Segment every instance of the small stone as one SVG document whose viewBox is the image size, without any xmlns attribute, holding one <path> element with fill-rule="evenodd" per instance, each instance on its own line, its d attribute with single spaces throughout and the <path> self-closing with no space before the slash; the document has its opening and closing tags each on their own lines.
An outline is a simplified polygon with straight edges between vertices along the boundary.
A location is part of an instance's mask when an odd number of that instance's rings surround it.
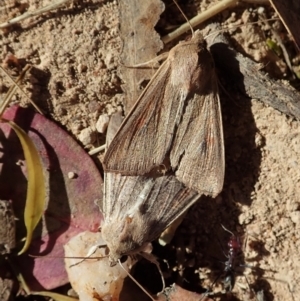
<svg viewBox="0 0 300 301">
<path fill-rule="evenodd" d="M 265 13 L 265 8 L 263 7 L 259 7 L 257 10 L 258 14 L 262 15 L 263 14 Z"/>
<path fill-rule="evenodd" d="M 97 101 L 93 100 L 92 101 L 88 103 L 88 106 L 89 112 L 93 113 L 98 111 L 101 107 L 99 103 Z"/>
<path fill-rule="evenodd" d="M 96 124 L 96 130 L 100 133 L 104 134 L 108 126 L 109 120 L 109 116 L 106 114 L 104 114 L 100 116 Z"/>
<path fill-rule="evenodd" d="M 18 160 L 16 163 L 16 165 L 20 166 L 24 166 L 24 162 L 22 160 Z"/>
<path fill-rule="evenodd" d="M 72 125 L 70 126 L 72 131 L 77 134 L 82 130 L 83 126 L 81 122 L 77 120 L 75 120 L 74 123 L 70 124 Z"/>
<path fill-rule="evenodd" d="M 83 144 L 84 145 L 92 144 L 96 139 L 96 133 L 89 127 L 84 129 L 80 132 L 80 133 L 78 137 L 79 139 Z"/>
<path fill-rule="evenodd" d="M 264 144 L 264 140 L 263 136 L 259 133 L 256 133 L 255 136 L 255 146 L 258 148 L 262 147 Z"/>
<path fill-rule="evenodd" d="M 296 212 L 291 212 L 290 215 L 290 219 L 291 217 L 292 222 L 298 225 L 300 224 L 300 211 L 294 211 Z"/>
<path fill-rule="evenodd" d="M 76 173 L 72 172 L 68 172 L 68 178 L 70 179 L 74 179 L 78 177 L 78 175 Z"/>
<path fill-rule="evenodd" d="M 104 60 L 106 66 L 108 70 L 114 69 L 116 66 L 114 55 L 113 53 L 109 52 L 106 56 Z"/>
</svg>

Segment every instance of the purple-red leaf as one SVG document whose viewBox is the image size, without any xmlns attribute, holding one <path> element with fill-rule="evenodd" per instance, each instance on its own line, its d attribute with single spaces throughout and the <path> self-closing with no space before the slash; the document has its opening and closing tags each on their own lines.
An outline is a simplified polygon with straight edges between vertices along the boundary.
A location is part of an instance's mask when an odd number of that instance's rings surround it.
<svg viewBox="0 0 300 301">
<path fill-rule="evenodd" d="M 48 193 L 44 214 L 34 233 L 33 241 L 28 251 L 29 254 L 45 256 L 41 258 L 30 258 L 26 254 L 16 258 L 19 269 L 31 290 L 51 289 L 69 282 L 64 267 L 64 258 L 63 245 L 72 237 L 78 233 L 86 230 L 97 231 L 101 221 L 102 215 L 94 201 L 102 201 L 102 179 L 97 168 L 86 152 L 61 128 L 41 115 L 30 110 L 14 106 L 4 112 L 3 118 L 14 121 L 28 134 L 34 143 L 40 155 L 46 177 L 46 182 Z M 26 164 L 24 160 L 23 151 L 16 135 L 7 124 L 0 124 L 1 133 L 0 140 L 2 151 L 0 166 L 1 173 L 0 184 L 0 198 L 12 201 L 15 214 L 17 218 L 17 243 L 24 237 L 26 233 L 23 219 L 26 196 L 27 182 Z"/>
</svg>

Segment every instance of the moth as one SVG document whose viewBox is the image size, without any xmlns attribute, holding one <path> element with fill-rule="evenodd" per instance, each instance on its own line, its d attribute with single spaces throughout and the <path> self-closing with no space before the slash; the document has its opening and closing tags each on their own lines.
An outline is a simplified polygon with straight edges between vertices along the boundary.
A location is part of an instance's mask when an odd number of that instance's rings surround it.
<svg viewBox="0 0 300 301">
<path fill-rule="evenodd" d="M 157 238 L 167 227 L 194 203 L 198 200 L 199 196 L 197 192 L 188 188 L 176 179 L 174 175 L 170 174 L 155 176 L 124 176 L 120 174 L 112 173 L 105 173 L 104 182 L 104 199 L 102 209 L 104 217 L 104 221 L 101 226 L 101 231 L 102 237 L 105 241 L 109 250 L 109 255 L 110 261 L 114 264 L 125 255 L 135 255 L 139 253 L 146 253 L 151 242 Z M 109 127 L 107 136 L 109 136 Z"/>
<path fill-rule="evenodd" d="M 213 59 L 206 47 L 206 43 L 201 33 L 197 29 L 189 41 L 182 42 L 170 50 L 169 54 L 166 60 L 157 71 L 140 96 L 132 109 L 126 117 L 107 150 L 103 163 L 105 172 L 117 173 L 128 176 L 136 176 L 145 175 L 161 166 L 174 173 L 177 179 L 189 188 L 206 195 L 214 197 L 218 195 L 222 189 L 224 180 L 224 147 L 222 122 L 217 80 L 215 72 Z"/>
</svg>

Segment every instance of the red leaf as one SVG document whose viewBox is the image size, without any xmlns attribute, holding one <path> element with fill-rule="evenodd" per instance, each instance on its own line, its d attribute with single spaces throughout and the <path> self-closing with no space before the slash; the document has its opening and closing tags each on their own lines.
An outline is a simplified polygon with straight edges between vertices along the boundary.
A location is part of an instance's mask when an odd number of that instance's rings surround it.
<svg viewBox="0 0 300 301">
<path fill-rule="evenodd" d="M 3 117 L 17 123 L 21 128 L 27 132 L 35 144 L 40 154 L 48 185 L 48 197 L 42 223 L 37 227 L 33 241 L 28 253 L 34 255 L 43 255 L 45 258 L 31 258 L 25 255 L 16 258 L 17 264 L 31 290 L 52 289 L 69 282 L 64 267 L 64 258 L 63 245 L 73 236 L 85 230 L 97 231 L 102 219 L 102 215 L 94 201 L 102 201 L 102 178 L 92 159 L 67 133 L 54 123 L 43 116 L 28 109 L 13 106 L 4 113 Z M 2 148 L 2 153 L 0 165 L 0 199 L 12 200 L 15 214 L 17 218 L 17 241 L 24 237 L 25 231 L 23 217 L 27 186 L 26 173 L 26 167 L 24 161 L 23 152 L 18 139 L 8 125 L 1 123 L 0 128 L 0 141 Z M 75 178 L 70 179 L 68 175 L 69 172 L 75 173 Z"/>
</svg>

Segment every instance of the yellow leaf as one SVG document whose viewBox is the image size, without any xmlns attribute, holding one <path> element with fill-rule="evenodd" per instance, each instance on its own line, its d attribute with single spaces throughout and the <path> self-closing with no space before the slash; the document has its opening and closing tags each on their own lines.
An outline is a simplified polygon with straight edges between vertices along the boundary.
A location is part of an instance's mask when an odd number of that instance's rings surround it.
<svg viewBox="0 0 300 301">
<path fill-rule="evenodd" d="M 12 267 L 16 274 L 18 280 L 19 280 L 21 288 L 25 291 L 27 295 L 37 295 L 50 297 L 56 301 L 78 301 L 78 298 L 71 297 L 48 291 L 39 291 L 41 292 L 31 291 L 29 288 L 22 274 L 18 272 L 13 264 L 11 264 Z M 9 261 L 10 263 L 12 262 L 10 261 Z"/>
<path fill-rule="evenodd" d="M 16 133 L 21 143 L 27 167 L 27 174 L 28 180 L 26 202 L 24 213 L 24 220 L 27 232 L 26 236 L 26 240 L 22 250 L 17 254 L 22 255 L 28 248 L 30 244 L 32 239 L 32 235 L 35 228 L 40 220 L 42 216 L 45 204 L 46 189 L 45 188 L 45 180 L 42 166 L 39 155 L 35 146 L 31 139 L 24 130 L 20 128 L 17 124 L 12 121 L 3 119 L 1 120 L 9 124 Z"/>
<path fill-rule="evenodd" d="M 49 297 L 55 300 L 56 301 L 78 301 L 78 298 L 71 297 L 63 295 L 56 293 L 44 291 L 40 291 L 42 292 L 32 292 L 29 294 L 33 295 L 37 295 Z"/>
</svg>

